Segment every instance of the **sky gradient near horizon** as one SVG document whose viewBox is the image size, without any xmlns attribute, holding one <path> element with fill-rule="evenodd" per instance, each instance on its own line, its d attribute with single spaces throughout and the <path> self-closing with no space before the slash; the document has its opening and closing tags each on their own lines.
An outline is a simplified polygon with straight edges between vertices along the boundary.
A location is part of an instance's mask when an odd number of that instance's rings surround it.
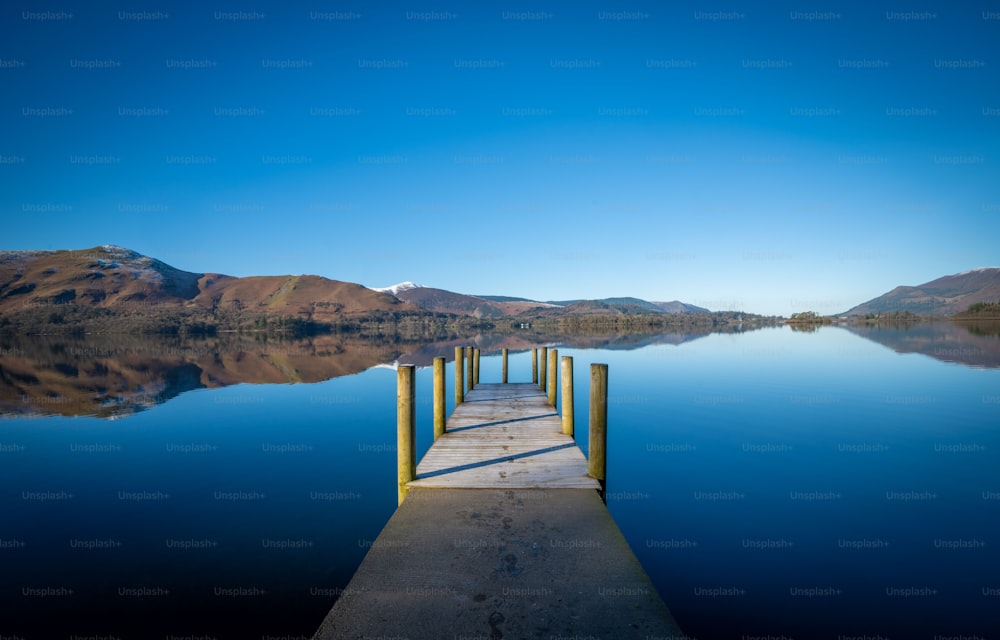
<svg viewBox="0 0 1000 640">
<path fill-rule="evenodd" d="M 541 300 L 629 296 L 770 314 L 841 312 L 901 284 L 915 284 L 1000 261 L 1000 6 L 986 1 L 948 5 L 894 2 L 652 3 L 564 2 L 458 3 L 285 2 L 177 2 L 136 6 L 75 2 L 7 6 L 0 14 L 0 249 L 82 249 L 105 243 L 125 246 L 185 270 L 242 276 L 310 273 L 380 288 L 405 280 L 465 293 L 521 296 Z"/>
</svg>

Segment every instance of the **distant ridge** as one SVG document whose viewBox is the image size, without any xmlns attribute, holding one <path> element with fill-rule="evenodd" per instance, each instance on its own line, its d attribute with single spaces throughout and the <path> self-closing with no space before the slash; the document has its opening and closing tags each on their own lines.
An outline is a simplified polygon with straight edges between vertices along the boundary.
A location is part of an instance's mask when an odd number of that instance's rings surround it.
<svg viewBox="0 0 1000 640">
<path fill-rule="evenodd" d="M 474 296 L 466 295 L 432 287 L 415 287 L 401 290 L 396 294 L 399 299 L 410 303 L 425 310 L 442 313 L 483 317 L 501 316 L 505 315 L 499 303 Z"/>
<path fill-rule="evenodd" d="M 652 302 L 666 313 L 711 313 L 709 309 L 689 304 L 675 300 L 668 302 Z"/>
<path fill-rule="evenodd" d="M 588 300 L 583 299 L 577 300 L 553 301 L 549 303 L 561 307 L 575 307 L 579 309 L 592 308 L 602 309 L 606 311 L 615 311 L 631 313 L 666 313 L 670 314 L 681 313 L 711 313 L 708 309 L 678 301 L 664 302 L 652 302 L 633 297 L 613 297 L 604 299 Z"/>
<path fill-rule="evenodd" d="M 510 296 L 488 295 L 477 295 L 476 297 L 496 302 L 528 302 L 538 304 L 547 305 L 551 303 L 543 303 L 527 298 Z"/>
<path fill-rule="evenodd" d="M 479 317 L 491 317 L 514 316 L 528 312 L 532 312 L 547 317 L 559 315 L 618 315 L 700 313 L 711 313 L 708 309 L 678 301 L 664 302 L 653 302 L 633 297 L 617 297 L 594 300 L 585 299 L 541 302 L 521 297 L 492 295 L 476 296 L 458 293 L 432 287 L 410 287 L 395 285 L 401 289 L 395 295 L 400 299 L 429 311 Z M 389 293 L 392 288 L 379 289 Z"/>
<path fill-rule="evenodd" d="M 386 287 L 372 288 L 315 275 L 291 275 L 235 277 L 223 274 L 187 272 L 130 249 L 110 244 L 81 250 L 0 250 L 0 322 L 0 326 L 37 327 L 58 324 L 64 328 L 81 319 L 108 318 L 90 327 L 108 328 L 122 325 L 125 320 L 177 331 L 179 326 L 238 326 L 268 327 L 270 318 L 291 319 L 317 325 L 338 326 L 361 319 L 398 318 L 398 312 L 445 314 L 479 319 L 580 317 L 585 316 L 654 316 L 664 314 L 709 313 L 706 309 L 678 301 L 654 302 L 632 297 L 544 302 L 513 296 L 473 296 L 405 281 Z"/>
<path fill-rule="evenodd" d="M 971 305 L 980 302 L 1000 302 L 1000 267 L 981 267 L 960 273 L 941 277 L 918 286 L 900 286 L 880 296 L 852 308 L 840 315 L 854 316 L 905 311 L 921 315 L 942 316 L 950 315 L 964 311 Z"/>
<path fill-rule="evenodd" d="M 642 299 L 631 297 L 611 297 L 613 298 L 560 301 L 552 301 L 551 304 L 567 307 L 580 304 L 591 304 L 604 305 L 615 308 L 620 309 L 630 308 L 634 310 L 644 310 L 650 312 L 657 313 L 663 311 L 656 304 Z"/>
</svg>

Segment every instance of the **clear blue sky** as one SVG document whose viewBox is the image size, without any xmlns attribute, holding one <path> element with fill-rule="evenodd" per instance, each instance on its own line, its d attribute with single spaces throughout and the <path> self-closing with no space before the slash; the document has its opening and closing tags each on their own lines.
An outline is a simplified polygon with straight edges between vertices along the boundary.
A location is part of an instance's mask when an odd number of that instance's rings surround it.
<svg viewBox="0 0 1000 640">
<path fill-rule="evenodd" d="M 954 3 L 714 3 L 614 2 L 383 3 L 355 2 L 145 3 L 141 10 L 73 0 L 33 8 L 17 3 L 0 10 L 0 249 L 61 249 L 117 243 L 184 269 L 242 275 L 310 273 L 379 287 L 406 280 L 466 293 L 514 295 L 540 299 L 628 296 L 784 315 L 807 309 L 834 314 L 895 287 L 1000 262 L 1000 9 L 991 1 Z"/>
</svg>

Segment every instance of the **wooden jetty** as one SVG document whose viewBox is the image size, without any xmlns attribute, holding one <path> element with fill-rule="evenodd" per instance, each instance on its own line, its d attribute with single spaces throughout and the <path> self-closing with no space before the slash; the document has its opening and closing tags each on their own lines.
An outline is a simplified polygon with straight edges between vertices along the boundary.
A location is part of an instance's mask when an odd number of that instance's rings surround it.
<svg viewBox="0 0 1000 640">
<path fill-rule="evenodd" d="M 556 412 L 557 351 L 534 353 L 532 383 L 478 384 L 478 351 L 458 349 L 455 361 L 455 409 L 444 425 L 444 358 L 434 362 L 435 441 L 417 466 L 413 457 L 413 367 L 399 367 L 398 413 L 399 507 L 371 547 L 358 570 L 317 631 L 313 640 L 349 638 L 448 639 L 555 638 L 559 637 L 673 639 L 685 638 L 615 523 L 603 502 L 607 382 L 607 365 L 591 365 L 591 455 L 588 461 L 574 441 L 572 358 L 562 358 L 563 416 Z M 503 381 L 507 378 L 507 352 L 503 352 Z"/>
<path fill-rule="evenodd" d="M 601 490 L 600 482 L 588 475 L 588 463 L 572 436 L 562 433 L 561 417 L 547 401 L 545 393 L 532 383 L 515 384 L 481 384 L 466 394 L 465 401 L 450 415 L 445 432 L 427 452 L 416 469 L 416 479 L 406 483 L 409 488 L 461 488 L 474 489 L 569 488 Z"/>
</svg>

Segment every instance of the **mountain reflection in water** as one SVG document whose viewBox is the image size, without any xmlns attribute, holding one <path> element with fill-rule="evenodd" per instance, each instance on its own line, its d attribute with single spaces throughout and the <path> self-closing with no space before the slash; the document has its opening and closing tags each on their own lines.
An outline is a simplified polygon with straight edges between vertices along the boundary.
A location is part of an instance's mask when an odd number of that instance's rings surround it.
<svg viewBox="0 0 1000 640">
<path fill-rule="evenodd" d="M 208 338 L 185 338 L 173 336 L 97 335 L 84 338 L 45 336 L 11 336 L 0 338 L 0 416 L 92 416 L 111 419 L 124 417 L 163 403 L 187 391 L 241 384 L 279 384 L 312 383 L 361 372 L 374 366 L 406 364 L 429 367 L 435 357 L 453 358 L 455 346 L 475 345 L 486 355 L 507 347 L 512 354 L 541 345 L 630 350 L 657 344 L 681 345 L 710 333 L 579 335 L 518 332 L 506 335 L 485 333 L 430 342 L 375 341 L 340 335 L 324 335 L 303 339 L 285 340 L 232 334 Z M 851 332 L 902 353 L 921 353 L 943 361 L 979 368 L 1000 368 L 1000 332 L 995 325 L 964 326 L 941 321 L 901 329 L 856 325 L 847 326 Z"/>
<path fill-rule="evenodd" d="M 917 324 L 909 327 L 880 327 L 876 325 L 848 325 L 849 330 L 862 337 L 885 346 L 898 353 L 917 353 L 926 355 L 941 361 L 977 368 L 1000 368 L 1000 322 L 977 321 L 973 322 L 938 322 Z"/>
</svg>

